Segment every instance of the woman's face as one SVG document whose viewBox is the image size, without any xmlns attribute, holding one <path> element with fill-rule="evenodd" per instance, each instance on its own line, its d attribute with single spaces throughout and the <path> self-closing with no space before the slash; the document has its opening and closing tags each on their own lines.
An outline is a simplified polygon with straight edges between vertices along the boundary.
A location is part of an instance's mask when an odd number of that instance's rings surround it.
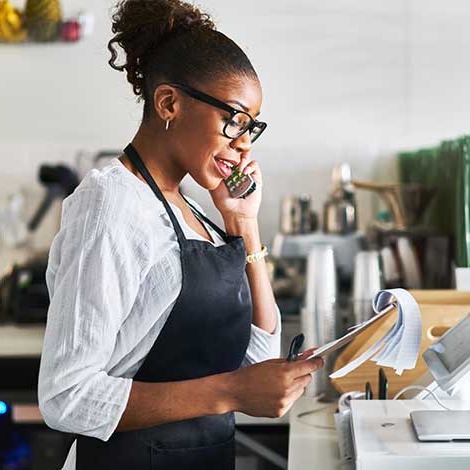
<svg viewBox="0 0 470 470">
<path fill-rule="evenodd" d="M 231 116 L 228 112 L 190 97 L 181 90 L 177 90 L 182 101 L 181 111 L 175 131 L 178 135 L 175 152 L 178 156 L 179 165 L 192 176 L 197 183 L 207 189 L 212 190 L 218 187 L 222 181 L 230 175 L 229 170 L 226 165 L 237 166 L 240 162 L 241 155 L 249 151 L 251 147 L 249 131 L 235 139 L 230 139 L 223 134 L 224 125 Z M 247 78 L 221 82 L 216 81 L 195 87 L 200 91 L 221 101 L 236 109 L 247 112 L 254 118 L 259 114 L 262 100 L 262 93 L 259 81 Z"/>
</svg>

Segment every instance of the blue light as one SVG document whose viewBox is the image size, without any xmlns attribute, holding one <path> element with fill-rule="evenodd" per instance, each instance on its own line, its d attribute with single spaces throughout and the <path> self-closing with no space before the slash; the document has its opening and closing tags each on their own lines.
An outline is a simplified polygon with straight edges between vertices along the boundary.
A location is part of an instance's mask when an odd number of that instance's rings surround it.
<svg viewBox="0 0 470 470">
<path fill-rule="evenodd" d="M 5 402 L 1 401 L 0 402 L 0 415 L 6 414 L 7 412 L 7 404 Z"/>
</svg>

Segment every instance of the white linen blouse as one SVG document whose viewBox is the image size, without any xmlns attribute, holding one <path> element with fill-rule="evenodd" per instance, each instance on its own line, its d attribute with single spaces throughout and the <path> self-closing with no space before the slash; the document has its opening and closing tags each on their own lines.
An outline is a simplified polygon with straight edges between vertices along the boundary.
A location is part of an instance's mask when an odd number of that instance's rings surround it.
<svg viewBox="0 0 470 470">
<path fill-rule="evenodd" d="M 143 362 L 167 320 L 181 289 L 182 280 L 179 244 L 168 214 L 149 186 L 129 171 L 118 159 L 114 157 L 105 168 L 91 170 L 72 194 L 63 201 L 61 226 L 51 245 L 46 276 L 50 302 L 39 376 L 38 394 L 41 413 L 49 426 L 60 431 L 85 435 L 107 441 L 115 430 L 126 407 L 133 377 Z M 243 366 L 280 356 L 280 323 L 279 309 L 276 330 L 272 335 L 252 324 L 251 335 Z M 170 204 L 187 238 L 207 241 L 187 225 L 179 208 Z M 75 444 L 70 452 L 64 469 L 75 469 Z M 215 247 L 226 242 L 206 223 Z"/>
</svg>

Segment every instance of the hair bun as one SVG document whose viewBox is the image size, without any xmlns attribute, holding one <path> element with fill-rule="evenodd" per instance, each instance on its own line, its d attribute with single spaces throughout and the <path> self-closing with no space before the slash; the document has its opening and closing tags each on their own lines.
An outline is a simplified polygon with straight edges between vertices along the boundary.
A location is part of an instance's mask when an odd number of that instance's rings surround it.
<svg viewBox="0 0 470 470">
<path fill-rule="evenodd" d="M 122 0 L 117 4 L 116 9 L 112 17 L 112 31 L 115 35 L 107 45 L 111 53 L 110 66 L 116 70 L 122 71 L 126 70 L 128 80 L 132 85 L 135 94 L 141 96 L 143 89 L 143 63 L 148 54 L 156 49 L 172 35 L 187 31 L 198 30 L 215 30 L 215 25 L 209 15 L 200 11 L 197 7 L 186 2 L 178 0 Z M 126 62 L 120 65 L 117 64 L 118 53 L 116 45 L 120 46 L 126 54 Z"/>
<path fill-rule="evenodd" d="M 174 5 L 173 8 L 168 17 L 168 29 L 167 33 L 176 32 L 183 30 L 206 29 L 215 30 L 215 25 L 209 15 L 200 11 L 198 8 L 188 3 L 175 0 L 167 0 L 167 2 Z"/>
</svg>

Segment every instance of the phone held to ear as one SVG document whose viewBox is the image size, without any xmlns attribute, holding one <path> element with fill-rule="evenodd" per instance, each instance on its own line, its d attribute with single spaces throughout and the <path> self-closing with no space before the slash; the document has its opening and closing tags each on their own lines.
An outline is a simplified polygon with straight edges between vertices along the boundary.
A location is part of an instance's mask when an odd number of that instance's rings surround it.
<svg viewBox="0 0 470 470">
<path fill-rule="evenodd" d="M 232 172 L 231 176 L 224 180 L 229 192 L 230 196 L 234 198 L 246 198 L 250 194 L 256 189 L 256 183 L 250 175 L 246 175 L 241 172 L 236 166 L 232 167 Z"/>
</svg>

